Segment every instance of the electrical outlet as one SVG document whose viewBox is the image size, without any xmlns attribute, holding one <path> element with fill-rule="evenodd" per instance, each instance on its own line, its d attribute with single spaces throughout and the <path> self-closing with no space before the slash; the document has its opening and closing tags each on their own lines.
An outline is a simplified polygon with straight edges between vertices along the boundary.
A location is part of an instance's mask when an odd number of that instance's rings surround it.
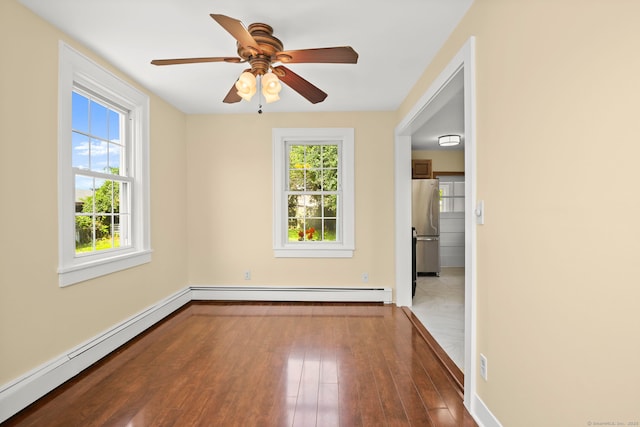
<svg viewBox="0 0 640 427">
<path fill-rule="evenodd" d="M 367 283 L 369 279 L 369 276 L 367 272 L 363 273 L 362 272 L 362 276 L 361 278 L 363 283 Z"/>
<path fill-rule="evenodd" d="M 486 381 L 487 381 L 487 360 L 486 356 L 481 353 L 480 354 L 480 374 L 482 378 Z"/>
<path fill-rule="evenodd" d="M 244 280 L 251 280 L 251 272 L 250 270 L 246 270 L 244 273 Z"/>
</svg>

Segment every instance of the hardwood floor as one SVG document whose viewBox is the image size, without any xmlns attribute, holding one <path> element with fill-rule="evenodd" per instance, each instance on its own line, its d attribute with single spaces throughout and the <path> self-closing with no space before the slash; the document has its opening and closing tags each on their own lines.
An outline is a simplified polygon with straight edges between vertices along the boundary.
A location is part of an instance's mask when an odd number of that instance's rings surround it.
<svg viewBox="0 0 640 427">
<path fill-rule="evenodd" d="M 463 405 L 460 390 L 403 310 L 393 305 L 241 303 L 204 303 L 192 302 L 164 321 L 5 422 L 3 426 L 313 426 L 477 426 Z"/>
</svg>

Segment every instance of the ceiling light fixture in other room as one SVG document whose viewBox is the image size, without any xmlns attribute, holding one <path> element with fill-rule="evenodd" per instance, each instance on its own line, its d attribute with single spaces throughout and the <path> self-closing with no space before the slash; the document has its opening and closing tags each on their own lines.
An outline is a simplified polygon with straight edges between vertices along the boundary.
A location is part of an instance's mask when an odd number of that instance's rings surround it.
<svg viewBox="0 0 640 427">
<path fill-rule="evenodd" d="M 443 147 L 454 146 L 460 144 L 461 139 L 459 135 L 446 135 L 438 137 L 438 141 L 439 145 Z"/>
</svg>

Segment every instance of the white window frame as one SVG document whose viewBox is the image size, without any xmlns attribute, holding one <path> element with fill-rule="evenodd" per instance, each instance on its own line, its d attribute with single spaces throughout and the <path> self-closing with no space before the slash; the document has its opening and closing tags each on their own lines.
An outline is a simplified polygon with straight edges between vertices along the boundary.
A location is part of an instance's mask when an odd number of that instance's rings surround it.
<svg viewBox="0 0 640 427">
<path fill-rule="evenodd" d="M 58 158 L 59 264 L 58 268 L 59 285 L 63 287 L 146 263 L 151 262 L 150 231 L 149 185 L 149 97 L 114 75 L 61 41 L 59 45 L 58 124 Z M 77 256 L 75 250 L 75 183 L 72 165 L 72 92 L 76 86 L 92 92 L 121 107 L 129 112 L 130 125 L 127 136 L 129 147 L 129 168 L 132 179 L 131 216 L 131 245 L 126 247 Z"/>
<path fill-rule="evenodd" d="M 275 257 L 336 258 L 345 258 L 352 257 L 355 249 L 355 215 L 354 166 L 354 128 L 274 128 L 272 132 L 273 144 L 273 247 Z M 339 146 L 339 182 L 342 202 L 338 205 L 338 223 L 337 228 L 340 232 L 336 242 L 318 241 L 288 242 L 288 208 L 286 192 L 288 156 L 287 143 L 318 144 L 335 144 Z"/>
</svg>

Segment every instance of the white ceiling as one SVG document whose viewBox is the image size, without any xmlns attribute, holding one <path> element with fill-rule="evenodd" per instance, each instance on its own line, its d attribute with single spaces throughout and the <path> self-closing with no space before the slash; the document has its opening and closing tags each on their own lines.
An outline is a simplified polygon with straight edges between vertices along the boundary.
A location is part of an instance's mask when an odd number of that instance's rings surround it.
<svg viewBox="0 0 640 427">
<path fill-rule="evenodd" d="M 448 151 L 463 150 L 465 141 L 464 126 L 464 74 L 461 69 L 438 93 L 416 120 L 415 129 L 411 132 L 412 140 L 412 150 L 443 150 Z M 440 147 L 437 142 L 439 137 L 443 135 L 461 135 L 461 144 L 450 147 Z"/>
<path fill-rule="evenodd" d="M 473 0 L 396 0 L 392 2 L 373 2 L 366 0 L 325 0 L 321 2 L 302 2 L 298 0 L 55 0 L 19 0 L 43 18 L 86 45 L 129 76 L 185 113 L 198 114 L 250 113 L 258 110 L 257 96 L 250 103 L 224 104 L 223 99 L 247 64 L 213 63 L 178 65 L 158 67 L 150 64 L 151 59 L 212 56 L 237 56 L 235 40 L 208 15 L 216 12 L 239 19 L 247 26 L 254 22 L 264 22 L 274 27 L 274 35 L 282 41 L 286 50 L 351 45 L 359 54 L 358 64 L 288 64 L 289 68 L 326 92 L 328 96 L 324 102 L 313 105 L 288 87 L 283 87 L 280 101 L 263 106 L 264 112 L 383 111 L 392 111 L 398 108 L 434 56 L 470 6 Z"/>
</svg>

